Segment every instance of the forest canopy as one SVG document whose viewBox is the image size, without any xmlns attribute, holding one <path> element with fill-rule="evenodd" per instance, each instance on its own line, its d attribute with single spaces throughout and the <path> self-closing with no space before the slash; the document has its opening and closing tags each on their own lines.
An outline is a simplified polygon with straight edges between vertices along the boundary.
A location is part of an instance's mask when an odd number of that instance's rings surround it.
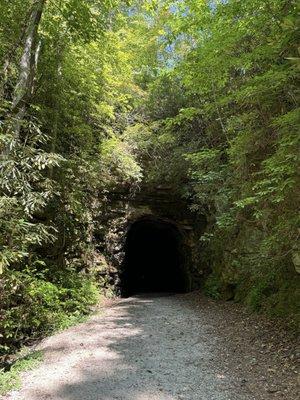
<svg viewBox="0 0 300 400">
<path fill-rule="evenodd" d="M 203 285 L 207 294 L 219 299 L 233 287 L 235 300 L 244 302 L 254 310 L 263 310 L 277 316 L 294 318 L 299 300 L 299 70 L 299 2 L 292 0 L 180 0 L 174 1 L 64 0 L 0 0 L 0 146 L 1 150 L 0 171 L 0 356 L 12 351 L 30 337 L 34 338 L 68 323 L 87 311 L 96 302 L 101 284 L 95 270 L 95 228 L 109 206 L 109 193 L 124 188 L 132 192 L 163 184 L 169 185 L 193 213 L 205 216 L 208 223 L 205 233 L 198 239 L 211 272 Z"/>
</svg>

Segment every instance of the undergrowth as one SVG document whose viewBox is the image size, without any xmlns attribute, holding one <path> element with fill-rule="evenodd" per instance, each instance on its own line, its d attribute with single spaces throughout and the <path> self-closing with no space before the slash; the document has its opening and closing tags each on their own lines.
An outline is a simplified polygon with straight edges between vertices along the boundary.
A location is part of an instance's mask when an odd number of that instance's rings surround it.
<svg viewBox="0 0 300 400">
<path fill-rule="evenodd" d="M 11 366 L 8 371 L 4 369 L 0 370 L 0 396 L 5 394 L 13 389 L 18 389 L 21 383 L 20 378 L 20 374 L 21 372 L 35 368 L 43 359 L 43 355 L 41 351 L 28 352 L 28 349 L 23 349 L 20 353 L 18 358 Z"/>
<path fill-rule="evenodd" d="M 52 279 L 47 275 L 47 271 L 41 272 L 34 271 L 28 269 L 24 271 L 8 271 L 1 277 L 1 294 L 0 345 L 0 357 L 4 358 L 8 354 L 14 353 L 16 351 L 29 340 L 37 339 L 58 330 L 64 329 L 82 320 L 90 311 L 92 305 L 96 304 L 99 300 L 99 290 L 94 280 L 90 277 L 72 270 L 64 270 L 63 272 L 51 273 Z"/>
</svg>

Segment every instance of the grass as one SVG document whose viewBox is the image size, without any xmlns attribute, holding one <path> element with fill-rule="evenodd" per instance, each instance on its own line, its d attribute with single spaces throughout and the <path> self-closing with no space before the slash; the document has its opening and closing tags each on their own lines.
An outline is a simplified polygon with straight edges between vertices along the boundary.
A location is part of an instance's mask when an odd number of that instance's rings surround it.
<svg viewBox="0 0 300 400">
<path fill-rule="evenodd" d="M 20 376 L 21 372 L 33 369 L 38 366 L 38 365 L 43 359 L 43 355 L 41 351 L 30 351 L 25 348 L 21 350 L 17 359 L 11 366 L 8 371 L 4 369 L 0 370 L 0 395 L 3 395 L 14 389 L 19 389 L 21 384 Z"/>
</svg>

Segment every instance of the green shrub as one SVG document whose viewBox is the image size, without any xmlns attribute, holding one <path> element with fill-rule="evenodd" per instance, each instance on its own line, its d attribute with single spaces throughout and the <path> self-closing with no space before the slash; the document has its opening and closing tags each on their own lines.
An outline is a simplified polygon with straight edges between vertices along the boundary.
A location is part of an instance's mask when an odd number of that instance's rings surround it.
<svg viewBox="0 0 300 400">
<path fill-rule="evenodd" d="M 8 271 L 1 277 L 1 308 L 0 331 L 1 338 L 0 351 L 0 355 L 13 351 L 17 348 L 29 338 L 34 339 L 42 336 L 51 331 L 67 326 L 88 312 L 91 306 L 98 301 L 99 295 L 97 287 L 91 278 L 82 274 L 78 274 L 71 270 L 64 270 L 64 279 L 54 279 L 52 283 L 43 274 L 28 269 L 24 271 Z"/>
<path fill-rule="evenodd" d="M 264 290 L 265 286 L 262 284 L 258 283 L 256 287 L 255 285 L 250 291 L 246 298 L 246 303 L 252 311 L 259 311 L 266 297 L 264 294 Z"/>
<path fill-rule="evenodd" d="M 215 299 L 220 299 L 221 297 L 221 283 L 219 279 L 216 275 L 212 274 L 211 274 L 206 281 L 204 285 L 204 292 L 206 295 Z"/>
</svg>

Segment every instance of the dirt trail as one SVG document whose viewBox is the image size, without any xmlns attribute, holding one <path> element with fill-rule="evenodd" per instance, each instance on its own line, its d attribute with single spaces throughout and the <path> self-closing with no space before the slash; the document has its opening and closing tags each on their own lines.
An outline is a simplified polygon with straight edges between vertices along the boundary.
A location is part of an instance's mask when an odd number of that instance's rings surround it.
<svg viewBox="0 0 300 400">
<path fill-rule="evenodd" d="M 172 400 L 200 400 L 297 399 L 296 374 L 294 362 L 294 342 L 276 335 L 277 339 L 270 337 L 270 328 L 257 317 L 248 316 L 243 311 L 225 303 L 217 303 L 197 295 L 157 296 L 139 296 L 118 301 L 105 308 L 103 313 L 93 316 L 89 321 L 46 339 L 38 346 L 45 353 L 45 359 L 38 369 L 23 374 L 22 390 L 7 395 L 4 400 Z M 278 339 L 285 340 L 283 348 L 277 348 L 276 341 Z"/>
</svg>

